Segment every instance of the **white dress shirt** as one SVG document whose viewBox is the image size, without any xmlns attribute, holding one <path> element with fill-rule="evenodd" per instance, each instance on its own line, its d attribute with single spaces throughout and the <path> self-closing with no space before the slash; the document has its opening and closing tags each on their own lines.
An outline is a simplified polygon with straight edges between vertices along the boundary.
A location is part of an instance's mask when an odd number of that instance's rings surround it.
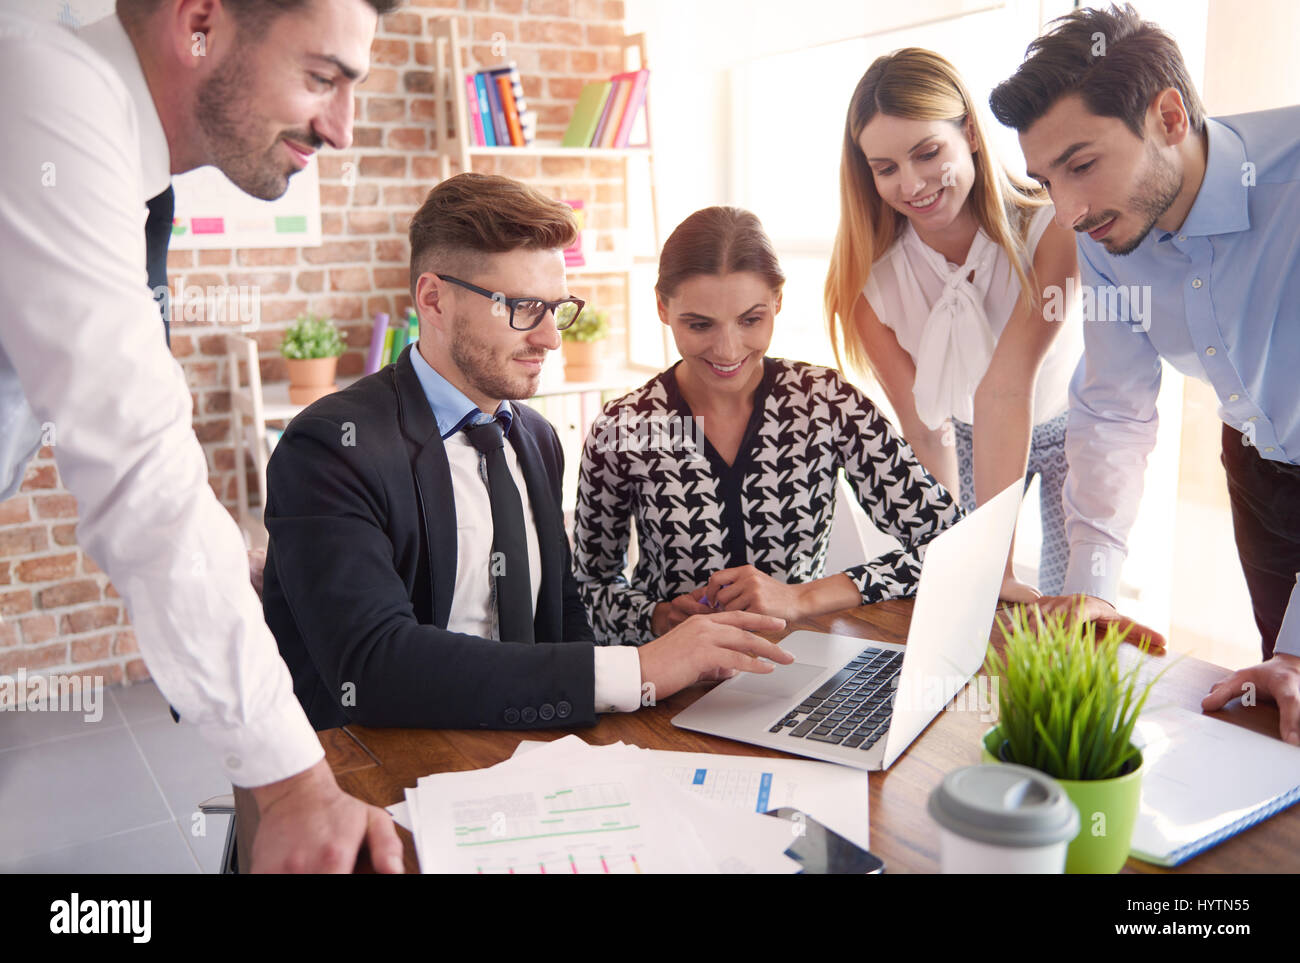
<svg viewBox="0 0 1300 963">
<path fill-rule="evenodd" d="M 446 629 L 486 638 L 499 639 L 498 619 L 492 596 L 490 570 L 494 528 L 487 479 L 481 467 L 485 458 L 473 447 L 463 430 L 457 430 L 467 413 L 476 410 L 476 405 L 432 368 L 420 353 L 418 342 L 411 347 L 410 358 L 442 433 L 452 481 L 457 527 L 457 556 L 456 581 Z M 635 646 L 597 646 L 594 650 L 594 701 L 597 712 L 633 711 L 640 707 L 641 679 L 639 655 Z M 541 582 L 541 558 L 531 502 L 514 447 L 508 440 L 504 447 L 508 468 L 520 493 L 525 518 L 531 588 L 534 612 Z M 501 404 L 509 411 L 509 401 Z"/>
<path fill-rule="evenodd" d="M 980 228 L 962 265 L 953 264 L 923 241 L 908 220 L 900 237 L 874 264 L 862 293 L 882 323 L 893 330 L 900 344 L 914 360 L 916 369 L 913 393 L 919 418 L 933 430 L 951 416 L 968 423 L 973 420 L 973 399 L 1022 291 L 1006 253 Z M 1042 363 L 1033 395 L 1033 425 L 1041 424 L 1067 411 L 1069 381 L 1082 352 L 1082 337 L 1076 311 L 1063 319 L 1064 329 L 1057 335 Z M 1025 238 L 1030 268 L 1038 244 L 1055 211 L 1048 204 L 1034 212 Z"/>
<path fill-rule="evenodd" d="M 216 749 L 233 784 L 259 786 L 300 772 L 322 759 L 323 751 L 292 691 L 291 681 L 249 581 L 246 550 L 240 532 L 209 487 L 206 460 L 192 429 L 192 401 L 184 374 L 164 343 L 157 306 L 147 286 L 144 228 L 147 200 L 166 187 L 171 173 L 167 142 L 133 47 L 115 15 L 90 26 L 79 35 L 0 12 L 0 111 L 5 177 L 0 180 L 0 303 L 5 317 L 0 329 L 0 480 L 5 498 L 18 489 L 43 424 L 53 428 L 53 448 L 62 479 L 79 503 L 78 542 L 102 566 L 125 601 L 146 664 L 167 699 Z"/>
</svg>

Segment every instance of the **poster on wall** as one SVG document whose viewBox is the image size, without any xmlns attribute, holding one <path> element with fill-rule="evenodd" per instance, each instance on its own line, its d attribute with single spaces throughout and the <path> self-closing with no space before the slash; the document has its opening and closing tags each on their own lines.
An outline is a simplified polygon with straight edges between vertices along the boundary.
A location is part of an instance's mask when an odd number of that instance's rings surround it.
<svg viewBox="0 0 1300 963">
<path fill-rule="evenodd" d="M 174 176 L 175 211 L 170 249 L 305 247 L 321 245 L 319 172 L 314 154 L 305 168 L 290 178 L 286 194 L 273 201 L 258 200 L 242 192 L 214 167 L 205 167 Z M 114 0 L 0 0 L 0 9 L 54 22 L 74 31 L 114 13 Z"/>
<path fill-rule="evenodd" d="M 205 167 L 173 177 L 175 204 L 171 249 L 303 247 L 321 245 L 321 229 L 319 175 L 317 161 L 313 154 L 305 168 L 291 177 L 286 194 L 273 201 L 258 200 L 236 188 L 217 168 Z"/>
</svg>

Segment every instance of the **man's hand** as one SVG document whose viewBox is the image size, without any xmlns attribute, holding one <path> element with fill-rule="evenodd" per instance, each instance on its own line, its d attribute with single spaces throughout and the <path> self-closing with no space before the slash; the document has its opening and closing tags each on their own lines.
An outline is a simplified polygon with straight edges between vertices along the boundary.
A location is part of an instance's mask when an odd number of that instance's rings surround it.
<svg viewBox="0 0 1300 963">
<path fill-rule="evenodd" d="M 727 611 L 745 611 L 766 614 L 789 621 L 796 620 L 811 614 L 807 609 L 808 585 L 784 583 L 760 571 L 751 564 L 717 571 L 705 586 L 705 594 L 712 607 Z"/>
<path fill-rule="evenodd" d="M 1279 736 L 1290 745 L 1300 745 L 1300 657 L 1280 653 L 1276 653 L 1271 659 L 1258 665 L 1238 671 L 1215 684 L 1202 702 L 1203 712 L 1213 712 L 1222 708 L 1231 700 L 1253 689 L 1256 697 L 1275 702 L 1280 710 Z"/>
<path fill-rule="evenodd" d="M 1119 614 L 1113 605 L 1099 598 L 1091 596 L 1074 595 L 1070 596 L 1044 596 L 1035 604 L 1044 616 L 1065 612 L 1077 616 L 1086 622 L 1095 622 L 1099 630 L 1104 632 L 1111 624 L 1115 624 L 1122 630 L 1127 629 L 1125 641 L 1136 646 L 1147 640 L 1151 654 L 1165 655 L 1166 641 L 1163 635 L 1151 628 Z M 1030 605 L 1029 612 L 1033 613 L 1035 607 Z"/>
<path fill-rule="evenodd" d="M 794 657 L 777 645 L 751 633 L 780 631 L 786 625 L 782 619 L 745 612 L 727 612 L 692 616 L 668 633 L 638 649 L 643 683 L 652 683 L 655 698 L 665 698 L 696 682 L 726 679 L 741 671 L 763 674 L 773 672 L 774 666 L 759 657 L 783 664 L 793 663 Z"/>
<path fill-rule="evenodd" d="M 1035 587 L 1019 580 L 1012 572 L 1008 571 L 1004 575 L 998 598 L 1004 602 L 1014 604 L 1030 604 L 1037 603 L 1044 597 Z"/>
<path fill-rule="evenodd" d="M 265 548 L 255 548 L 249 550 L 248 557 L 250 581 L 260 600 L 263 590 L 263 578 L 267 554 Z"/>
<path fill-rule="evenodd" d="M 377 873 L 404 873 L 402 845 L 387 811 L 365 804 L 341 791 L 324 759 L 311 768 L 282 781 L 251 789 L 258 806 L 259 820 L 253 846 L 251 873 L 352 873 L 360 850 L 364 843 Z"/>
<path fill-rule="evenodd" d="M 661 636 L 682 623 L 692 615 L 708 614 L 714 610 L 700 601 L 706 591 L 703 586 L 690 593 L 677 596 L 672 600 L 658 603 L 652 614 L 652 630 L 656 636 Z"/>
</svg>

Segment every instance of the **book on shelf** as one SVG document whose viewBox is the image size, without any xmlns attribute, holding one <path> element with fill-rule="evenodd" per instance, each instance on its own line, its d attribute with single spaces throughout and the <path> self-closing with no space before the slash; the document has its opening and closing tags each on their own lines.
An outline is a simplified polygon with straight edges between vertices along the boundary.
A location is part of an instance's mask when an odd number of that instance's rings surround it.
<svg viewBox="0 0 1300 963">
<path fill-rule="evenodd" d="M 511 61 L 501 66 L 492 68 L 488 72 L 495 78 L 502 93 L 503 103 L 506 103 L 506 112 L 507 126 L 511 135 L 511 141 L 514 146 L 524 146 L 531 143 L 531 139 L 523 132 L 523 119 L 528 110 L 520 73 L 515 62 Z M 511 112 L 509 101 L 513 101 L 513 109 L 518 128 L 510 122 Z M 501 86 L 504 78 L 506 86 Z M 507 95 L 506 88 L 510 91 Z"/>
<path fill-rule="evenodd" d="M 505 119 L 504 110 L 501 102 L 500 91 L 493 77 L 489 72 L 483 74 L 488 97 L 495 139 L 497 146 L 510 146 L 510 138 Z"/>
<path fill-rule="evenodd" d="M 607 82 L 605 86 L 609 87 L 609 92 L 605 97 L 599 120 L 591 137 L 587 138 L 586 142 L 576 146 L 586 146 L 599 144 L 609 120 L 615 98 L 611 96 L 615 88 L 614 82 Z"/>
<path fill-rule="evenodd" d="M 562 147 L 588 147 L 592 142 L 593 136 L 609 97 L 612 85 L 608 82 L 586 84 L 582 89 L 571 121 L 562 141 Z"/>
<path fill-rule="evenodd" d="M 477 103 L 480 116 L 480 125 L 484 138 L 482 146 L 495 147 L 497 143 L 495 136 L 495 129 L 492 123 L 490 102 L 488 98 L 486 80 L 482 74 L 476 74 L 474 78 L 477 92 Z"/>
<path fill-rule="evenodd" d="M 503 106 L 507 128 L 512 146 L 524 146 L 522 130 L 513 91 L 508 77 L 497 75 L 495 79 Z"/>
<path fill-rule="evenodd" d="M 486 147 L 527 146 L 535 140 L 537 117 L 536 112 L 528 109 L 520 74 L 514 61 L 468 75 L 465 88 L 474 92 L 467 105 L 474 116 L 468 126 L 468 137 L 473 146 Z"/>
<path fill-rule="evenodd" d="M 406 316 L 392 322 L 386 313 L 376 313 L 374 321 L 370 345 L 364 373 L 371 374 L 388 364 L 394 363 L 399 359 L 403 349 L 409 344 L 415 343 L 419 338 L 418 317 L 412 308 L 408 308 Z"/>
<path fill-rule="evenodd" d="M 563 252 L 566 267 L 583 266 L 586 262 L 582 247 L 583 230 L 586 226 L 586 216 L 585 205 L 582 200 L 562 200 L 561 202 L 573 209 L 578 229 L 574 242 L 567 248 Z"/>
<path fill-rule="evenodd" d="M 649 77 L 647 68 L 615 74 L 609 80 L 584 84 L 570 121 L 560 145 L 572 148 L 623 148 L 628 147 L 639 117 L 643 116 Z M 468 122 L 467 136 L 474 147 L 530 146 L 536 141 L 537 113 L 528 108 L 519 71 L 514 61 L 466 76 Z"/>
<path fill-rule="evenodd" d="M 477 146 L 485 146 L 485 138 L 482 118 L 479 107 L 477 84 L 473 75 L 466 75 L 466 112 L 470 138 Z"/>
<path fill-rule="evenodd" d="M 638 117 L 643 114 L 646 98 L 649 76 L 648 68 L 616 74 L 609 81 L 586 84 L 582 89 L 570 123 L 562 142 L 565 147 L 623 148 L 628 146 Z"/>
<path fill-rule="evenodd" d="M 605 149 L 614 148 L 618 129 L 621 125 L 621 120 L 625 111 L 631 89 L 630 82 L 616 78 L 611 78 L 614 88 L 610 95 L 613 100 L 610 115 L 598 144 L 593 143 L 593 146 L 598 146 Z"/>
<path fill-rule="evenodd" d="M 381 360 L 385 334 L 389 327 L 389 316 L 385 313 L 376 313 L 374 320 L 365 370 L 366 374 L 375 373 L 382 365 Z"/>
<path fill-rule="evenodd" d="M 648 69 L 643 68 L 638 70 L 617 75 L 613 79 L 629 85 L 629 92 L 612 146 L 622 148 L 628 146 L 632 128 L 638 114 L 644 105 L 649 75 Z"/>
</svg>

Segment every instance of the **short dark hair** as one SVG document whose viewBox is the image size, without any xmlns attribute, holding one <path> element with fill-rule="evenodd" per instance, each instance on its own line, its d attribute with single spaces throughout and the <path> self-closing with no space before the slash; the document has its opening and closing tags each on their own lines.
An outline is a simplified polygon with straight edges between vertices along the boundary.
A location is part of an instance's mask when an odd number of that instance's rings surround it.
<svg viewBox="0 0 1300 963">
<path fill-rule="evenodd" d="M 695 276 L 719 276 L 730 273 L 745 272 L 760 275 L 777 293 L 782 289 L 785 278 L 771 242 L 757 217 L 749 211 L 730 206 L 713 206 L 695 212 L 678 225 L 663 245 L 655 290 L 659 297 L 666 299 L 675 296 L 682 283 Z"/>
<path fill-rule="evenodd" d="M 453 176 L 435 186 L 410 221 L 409 236 L 411 250 L 410 281 L 413 297 L 419 276 L 436 260 L 445 273 L 457 273 L 466 259 L 477 255 L 509 252 L 516 249 L 561 250 L 570 246 L 577 237 L 578 227 L 572 207 L 551 199 L 523 183 L 498 175 L 467 172 Z"/>
<path fill-rule="evenodd" d="M 1180 92 L 1191 126 L 1199 134 L 1204 128 L 1205 110 L 1174 39 L 1153 23 L 1143 20 L 1133 6 L 1126 3 L 1122 8 L 1114 5 L 1107 9 L 1081 8 L 1053 21 L 1047 32 L 1030 43 L 1025 59 L 1012 77 L 995 87 L 989 99 L 993 115 L 1003 124 L 1023 134 L 1064 95 L 1079 93 L 1088 109 L 1098 116 L 1119 118 L 1141 139 L 1146 111 L 1159 91 L 1172 87 Z"/>
</svg>

